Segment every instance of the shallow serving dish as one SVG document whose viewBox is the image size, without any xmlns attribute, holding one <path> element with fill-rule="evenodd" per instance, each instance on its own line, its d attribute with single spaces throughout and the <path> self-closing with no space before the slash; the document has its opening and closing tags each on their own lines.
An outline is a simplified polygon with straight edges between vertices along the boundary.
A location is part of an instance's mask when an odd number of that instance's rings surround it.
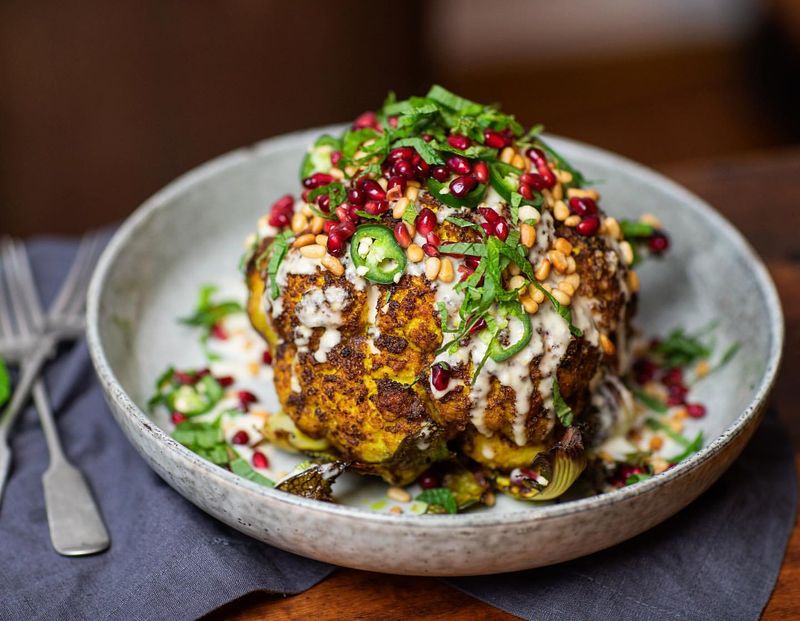
<svg viewBox="0 0 800 621">
<path fill-rule="evenodd" d="M 725 369 L 696 386 L 696 396 L 710 407 L 702 426 L 707 439 L 705 448 L 677 466 L 649 480 L 600 496 L 558 504 L 501 503 L 489 510 L 449 516 L 386 515 L 369 511 L 362 501 L 351 507 L 308 500 L 254 484 L 207 462 L 174 441 L 143 409 L 156 377 L 165 366 L 198 364 L 202 358 L 195 342 L 174 320 L 187 312 L 201 283 L 234 281 L 243 239 L 273 200 L 296 186 L 297 163 L 313 137 L 331 127 L 278 137 L 215 159 L 176 180 L 141 206 L 118 230 L 99 263 L 88 295 L 88 339 L 92 358 L 114 417 L 149 465 L 172 487 L 203 510 L 252 537 L 296 553 L 345 566 L 392 573 L 451 575 L 495 573 L 553 564 L 597 551 L 632 537 L 679 511 L 707 489 L 739 454 L 757 426 L 778 369 L 783 340 L 783 321 L 776 291 L 763 265 L 738 232 L 700 199 L 660 175 L 623 158 L 577 142 L 553 138 L 552 143 L 590 179 L 600 180 L 604 206 L 613 216 L 634 218 L 646 212 L 658 214 L 673 238 L 672 250 L 664 260 L 648 262 L 641 270 L 643 288 L 636 322 L 646 333 L 661 334 L 678 325 L 695 328 L 717 319 L 719 342 L 741 341 L 741 351 Z"/>
</svg>

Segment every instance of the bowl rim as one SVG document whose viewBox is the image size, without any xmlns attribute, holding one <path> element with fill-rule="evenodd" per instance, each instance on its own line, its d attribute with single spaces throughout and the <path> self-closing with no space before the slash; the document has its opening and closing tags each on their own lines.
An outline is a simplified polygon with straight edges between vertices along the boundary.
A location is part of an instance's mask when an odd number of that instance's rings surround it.
<svg viewBox="0 0 800 621">
<path fill-rule="evenodd" d="M 103 252 L 93 274 L 87 296 L 87 341 L 93 365 L 106 393 L 126 415 L 140 434 L 148 431 L 164 450 L 172 452 L 187 465 L 196 468 L 201 476 L 214 478 L 221 484 L 263 497 L 265 501 L 282 505 L 286 510 L 303 509 L 338 517 L 426 530 L 459 527 L 513 525 L 554 519 L 594 511 L 652 492 L 665 485 L 683 478 L 716 456 L 747 428 L 748 423 L 760 413 L 776 380 L 780 365 L 784 341 L 784 319 L 776 288 L 763 262 L 738 230 L 701 198 L 658 172 L 618 154 L 578 141 L 550 134 L 548 140 L 580 150 L 582 156 L 628 169 L 629 173 L 648 184 L 657 186 L 665 193 L 714 225 L 751 267 L 760 292 L 767 306 L 770 343 L 767 363 L 752 400 L 736 419 L 710 444 L 674 467 L 647 480 L 600 495 L 553 505 L 541 506 L 531 511 L 487 512 L 429 516 L 382 514 L 365 508 L 328 503 L 304 498 L 259 485 L 211 463 L 175 441 L 139 408 L 120 383 L 107 359 L 100 334 L 100 303 L 110 269 L 123 248 L 157 211 L 168 208 L 171 199 L 200 182 L 246 162 L 266 152 L 274 152 L 295 147 L 297 142 L 322 133 L 340 131 L 344 125 L 338 124 L 282 134 L 224 154 L 202 164 L 178 177 L 148 199 L 131 214 L 116 231 Z"/>
</svg>

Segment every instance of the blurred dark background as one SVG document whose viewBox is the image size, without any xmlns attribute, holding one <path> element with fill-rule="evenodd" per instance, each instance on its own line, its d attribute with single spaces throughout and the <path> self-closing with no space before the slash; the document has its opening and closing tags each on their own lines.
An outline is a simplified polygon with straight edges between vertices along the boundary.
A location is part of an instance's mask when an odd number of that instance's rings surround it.
<svg viewBox="0 0 800 621">
<path fill-rule="evenodd" d="M 0 3 L 0 233 L 73 233 L 122 218 L 153 192 L 182 172 L 227 150 L 290 130 L 349 119 L 381 102 L 389 88 L 404 96 L 423 93 L 433 81 L 478 101 L 497 101 L 526 123 L 543 122 L 549 131 L 585 140 L 653 165 L 788 146 L 800 143 L 800 2 L 796 0 L 672 0 L 664 3 L 635 0 L 507 0 L 503 2 L 448 0 L 390 3 L 343 0 L 333 4 L 303 1 L 233 0 L 40 1 L 4 0 Z"/>
</svg>

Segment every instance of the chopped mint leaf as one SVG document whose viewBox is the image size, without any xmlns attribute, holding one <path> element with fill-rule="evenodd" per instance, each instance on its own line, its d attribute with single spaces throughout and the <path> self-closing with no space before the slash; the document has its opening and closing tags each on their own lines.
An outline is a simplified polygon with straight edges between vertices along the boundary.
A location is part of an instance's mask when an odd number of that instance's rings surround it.
<svg viewBox="0 0 800 621">
<path fill-rule="evenodd" d="M 619 223 L 622 234 L 626 239 L 645 238 L 652 236 L 655 231 L 654 227 L 648 224 L 626 220 L 620 220 Z"/>
<path fill-rule="evenodd" d="M 568 427 L 572 424 L 574 416 L 572 409 L 567 404 L 561 396 L 558 382 L 556 376 L 554 376 L 552 389 L 553 395 L 553 401 L 556 415 L 563 426 Z"/>
<path fill-rule="evenodd" d="M 317 198 L 323 195 L 327 195 L 329 198 L 330 210 L 334 209 L 345 201 L 347 197 L 347 190 L 342 182 L 335 182 L 316 188 L 310 192 L 307 198 L 309 205 L 315 202 Z"/>
<path fill-rule="evenodd" d="M 417 496 L 415 500 L 428 504 L 428 513 L 440 513 L 456 514 L 458 510 L 457 502 L 450 489 L 442 487 L 425 490 Z"/>
<path fill-rule="evenodd" d="M 478 230 L 483 233 L 483 229 L 477 224 L 473 222 L 454 216 L 448 216 L 445 220 L 463 228 L 473 228 Z"/>
<path fill-rule="evenodd" d="M 654 347 L 654 351 L 662 356 L 667 366 L 678 367 L 686 367 L 701 359 L 708 358 L 712 352 L 710 345 L 703 343 L 699 338 L 703 331 L 695 335 L 688 334 L 681 328 L 677 328 L 663 341 Z"/>
<path fill-rule="evenodd" d="M 694 439 L 686 445 L 685 450 L 679 454 L 671 458 L 667 458 L 667 461 L 671 464 L 677 464 L 701 449 L 703 444 L 703 434 L 701 430 Z"/>
<path fill-rule="evenodd" d="M 438 165 L 443 164 L 444 161 L 434 148 L 420 137 L 411 137 L 409 138 L 405 138 L 393 143 L 392 147 L 401 147 L 405 146 L 414 148 L 428 165 Z"/>
<path fill-rule="evenodd" d="M 460 242 L 456 243 L 442 244 L 439 248 L 440 252 L 447 254 L 460 254 L 483 257 L 486 256 L 486 244 L 477 242 Z"/>
<path fill-rule="evenodd" d="M 249 480 L 266 487 L 275 487 L 275 482 L 257 472 L 243 459 L 237 456 L 236 458 L 231 461 L 229 465 L 232 472 Z"/>
<path fill-rule="evenodd" d="M 664 413 L 668 411 L 668 407 L 664 402 L 657 398 L 652 396 L 641 390 L 635 389 L 633 392 L 634 396 L 649 409 L 658 413 Z"/>
<path fill-rule="evenodd" d="M 459 96 L 438 85 L 433 85 L 427 94 L 426 97 L 446 107 L 463 114 L 477 114 L 484 108 L 482 105 Z"/>
<path fill-rule="evenodd" d="M 276 236 L 271 245 L 271 254 L 267 269 L 270 286 L 270 294 L 272 299 L 277 299 L 281 293 L 277 282 L 277 273 L 280 265 L 288 250 L 289 241 L 294 235 L 289 231 L 284 231 Z"/>
<path fill-rule="evenodd" d="M 650 479 L 653 475 L 645 473 L 634 474 L 629 476 L 625 481 L 626 485 L 631 485 L 638 482 Z"/>
<path fill-rule="evenodd" d="M 0 407 L 4 405 L 9 400 L 11 393 L 11 384 L 10 377 L 5 364 L 1 357 L 0 360 Z"/>
</svg>

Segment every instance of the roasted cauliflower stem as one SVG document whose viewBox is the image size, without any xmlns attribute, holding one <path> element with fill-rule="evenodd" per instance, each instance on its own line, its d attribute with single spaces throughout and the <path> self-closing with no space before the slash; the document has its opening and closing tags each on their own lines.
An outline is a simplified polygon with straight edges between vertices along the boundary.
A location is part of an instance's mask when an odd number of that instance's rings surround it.
<svg viewBox="0 0 800 621">
<path fill-rule="evenodd" d="M 392 484 L 410 484 L 436 462 L 466 457 L 483 470 L 496 489 L 523 499 L 551 501 L 566 490 L 585 466 L 584 444 L 620 425 L 614 409 L 630 395 L 616 378 L 627 370 L 629 321 L 634 313 L 638 280 L 630 266 L 638 256 L 616 222 L 600 208 L 598 192 L 585 188 L 585 179 L 543 141 L 538 127 L 526 132 L 510 115 L 469 101 L 436 86 L 427 95 L 399 102 L 390 98 L 379 113 L 365 113 L 340 137 L 323 136 L 310 148 L 300 170 L 303 189 L 299 198 L 288 195 L 277 201 L 249 241 L 244 263 L 249 293 L 247 309 L 253 326 L 268 341 L 273 357 L 275 384 L 284 412 L 278 419 L 282 445 L 329 454 L 359 472 L 377 474 Z"/>
</svg>

